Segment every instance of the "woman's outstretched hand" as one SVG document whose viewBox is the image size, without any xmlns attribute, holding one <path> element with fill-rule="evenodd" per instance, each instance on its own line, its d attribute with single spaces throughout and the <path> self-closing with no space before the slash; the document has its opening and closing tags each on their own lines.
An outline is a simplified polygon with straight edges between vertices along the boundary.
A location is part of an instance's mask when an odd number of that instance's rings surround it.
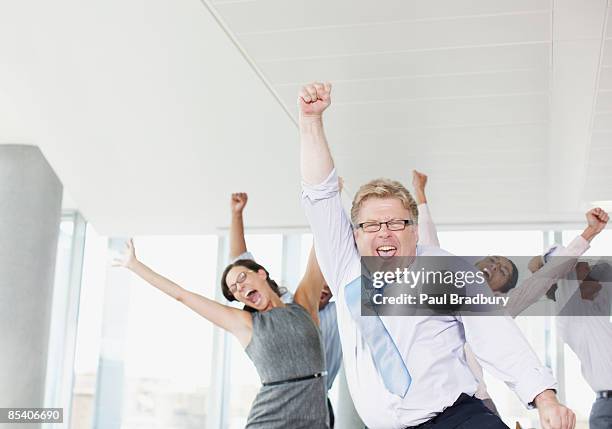
<svg viewBox="0 0 612 429">
<path fill-rule="evenodd" d="M 125 248 L 124 252 L 120 258 L 115 258 L 112 262 L 112 266 L 117 267 L 124 267 L 130 269 L 132 269 L 138 260 L 135 253 L 135 248 L 133 243 L 133 239 L 130 238 L 125 244 Z"/>
</svg>

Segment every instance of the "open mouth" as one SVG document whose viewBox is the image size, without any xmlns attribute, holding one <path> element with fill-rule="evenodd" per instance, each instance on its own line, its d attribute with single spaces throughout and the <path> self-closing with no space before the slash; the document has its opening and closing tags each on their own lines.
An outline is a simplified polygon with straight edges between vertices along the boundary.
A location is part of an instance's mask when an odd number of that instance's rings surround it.
<svg viewBox="0 0 612 429">
<path fill-rule="evenodd" d="M 376 254 L 382 258 L 390 258 L 394 256 L 397 251 L 397 247 L 389 245 L 390 244 L 386 244 L 382 246 L 378 246 L 376 249 Z"/>
<path fill-rule="evenodd" d="M 261 300 L 261 294 L 257 291 L 253 289 L 246 291 L 245 295 L 246 300 L 255 305 Z"/>
<path fill-rule="evenodd" d="M 484 274 L 487 281 L 490 279 L 491 275 L 491 274 L 490 270 L 486 267 L 482 269 L 482 271 Z"/>
</svg>

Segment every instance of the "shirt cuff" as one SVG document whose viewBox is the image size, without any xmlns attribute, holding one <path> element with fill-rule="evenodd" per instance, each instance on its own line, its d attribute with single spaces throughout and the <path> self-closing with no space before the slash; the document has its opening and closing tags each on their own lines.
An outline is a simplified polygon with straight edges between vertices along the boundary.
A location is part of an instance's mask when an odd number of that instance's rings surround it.
<svg viewBox="0 0 612 429">
<path fill-rule="evenodd" d="M 252 260 L 254 261 L 255 259 L 251 252 L 247 251 L 239 255 L 230 262 L 233 263 L 239 260 Z"/>
<path fill-rule="evenodd" d="M 335 196 L 339 193 L 339 187 L 337 174 L 335 168 L 334 168 L 322 183 L 315 185 L 308 184 L 302 181 L 302 199 L 307 199 L 313 202 L 331 198 Z"/>
<path fill-rule="evenodd" d="M 531 368 L 523 372 L 514 389 L 521 402 L 529 409 L 535 408 L 534 401 L 536 396 L 546 390 L 557 390 L 557 383 L 549 369 L 543 366 Z"/>
</svg>

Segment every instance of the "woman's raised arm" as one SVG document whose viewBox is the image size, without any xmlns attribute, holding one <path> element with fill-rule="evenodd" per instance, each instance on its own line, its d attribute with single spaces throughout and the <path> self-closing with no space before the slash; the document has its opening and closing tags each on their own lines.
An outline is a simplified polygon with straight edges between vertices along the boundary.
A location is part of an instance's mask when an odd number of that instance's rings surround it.
<svg viewBox="0 0 612 429">
<path fill-rule="evenodd" d="M 125 267 L 156 288 L 180 302 L 211 322 L 236 336 L 245 347 L 252 335 L 252 318 L 248 312 L 225 305 L 185 289 L 167 278 L 157 273 L 137 259 L 132 238 L 126 244 L 126 249 L 122 257 L 113 261 L 113 266 Z"/>
</svg>

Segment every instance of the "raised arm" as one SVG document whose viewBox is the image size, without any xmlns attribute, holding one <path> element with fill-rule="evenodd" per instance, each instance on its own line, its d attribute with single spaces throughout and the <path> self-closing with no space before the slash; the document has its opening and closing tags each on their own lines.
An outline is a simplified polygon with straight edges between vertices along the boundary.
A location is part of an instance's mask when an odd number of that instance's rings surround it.
<svg viewBox="0 0 612 429">
<path fill-rule="evenodd" d="M 329 175 L 334 167 L 334 165 L 324 132 L 322 117 L 323 112 L 331 103 L 331 84 L 315 82 L 304 86 L 300 91 L 298 96 L 299 122 L 301 149 L 301 166 L 302 180 L 307 184 L 315 185 L 324 181 Z"/>
<path fill-rule="evenodd" d="M 224 305 L 195 293 L 189 291 L 154 271 L 137 259 L 132 238 L 126 244 L 126 249 L 122 258 L 113 260 L 113 266 L 120 266 L 128 269 L 156 288 L 180 302 L 211 322 L 235 335 L 243 345 L 248 344 L 252 335 L 252 317 L 245 311 Z"/>
<path fill-rule="evenodd" d="M 416 200 L 418 205 L 419 215 L 418 227 L 419 243 L 427 246 L 440 247 L 437 231 L 428 207 L 425 191 L 426 183 L 427 185 L 428 176 L 414 169 L 412 182 Z"/>
<path fill-rule="evenodd" d="M 517 287 L 508 292 L 508 303 L 506 307 L 509 314 L 515 317 L 546 294 L 550 287 L 569 273 L 574 267 L 578 258 L 589 249 L 589 244 L 605 227 L 609 219 L 608 214 L 600 208 L 590 209 L 585 215 L 588 224 L 582 233 L 569 243 L 567 247 L 560 246 L 553 251 L 552 256 L 547 264 L 531 262 L 529 266 L 531 270 L 538 270 Z"/>
<path fill-rule="evenodd" d="M 298 105 L 300 112 L 300 129 L 302 188 L 302 204 L 313 234 L 318 264 L 332 292 L 337 295 L 339 288 L 360 275 L 361 271 L 359 255 L 355 245 L 351 222 L 343 208 L 339 190 L 340 186 L 323 128 L 322 113 L 331 103 L 331 84 L 312 83 L 303 87 L 298 94 Z"/>
<path fill-rule="evenodd" d="M 319 324 L 319 303 L 322 291 L 325 281 L 320 269 L 316 256 L 314 245 L 313 245 L 310 252 L 305 274 L 299 284 L 294 296 L 294 301 L 306 308 L 317 325 Z"/>
<path fill-rule="evenodd" d="M 248 195 L 245 193 L 233 193 L 231 196 L 231 201 L 230 205 L 231 209 L 231 219 L 229 237 L 230 235 L 230 260 L 233 260 L 248 251 L 247 250 L 244 234 L 243 212 L 248 200 Z"/>
</svg>

